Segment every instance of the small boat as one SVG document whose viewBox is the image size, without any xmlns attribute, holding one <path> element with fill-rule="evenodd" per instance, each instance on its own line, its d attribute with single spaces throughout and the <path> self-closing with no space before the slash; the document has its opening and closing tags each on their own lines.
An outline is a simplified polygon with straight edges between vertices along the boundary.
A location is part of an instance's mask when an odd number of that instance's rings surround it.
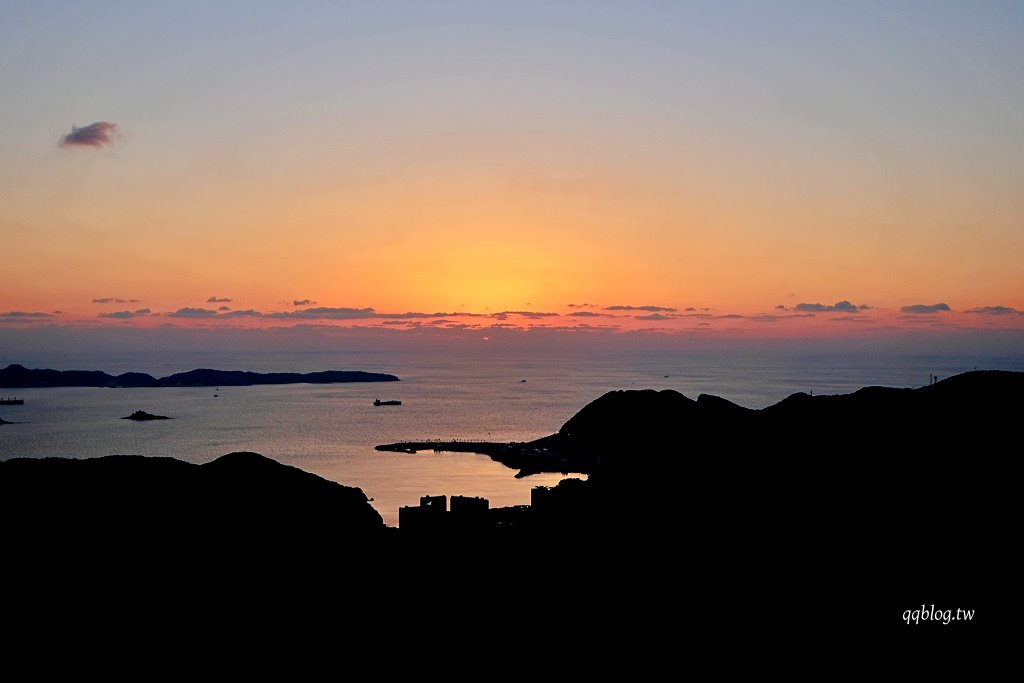
<svg viewBox="0 0 1024 683">
<path fill-rule="evenodd" d="M 381 401 L 378 397 L 373 403 L 374 406 L 391 406 L 402 405 L 402 402 L 399 400 L 393 400 Z"/>
<path fill-rule="evenodd" d="M 0 405 L 24 405 L 24 399 L 10 398 L 0 398 Z"/>
</svg>

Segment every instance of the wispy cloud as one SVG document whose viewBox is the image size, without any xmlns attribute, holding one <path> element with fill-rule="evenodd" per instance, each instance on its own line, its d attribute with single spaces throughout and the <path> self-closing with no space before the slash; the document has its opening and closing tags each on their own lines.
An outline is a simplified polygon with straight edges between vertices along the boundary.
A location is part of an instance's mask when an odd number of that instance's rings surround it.
<svg viewBox="0 0 1024 683">
<path fill-rule="evenodd" d="M 747 319 L 754 322 L 771 323 L 794 318 L 813 318 L 817 315 L 813 313 L 791 313 L 786 315 L 765 314 L 754 316 L 748 316 Z"/>
<path fill-rule="evenodd" d="M 264 317 L 276 319 L 322 319 L 339 320 L 364 319 L 376 317 L 376 311 L 372 308 L 322 307 L 317 307 L 288 312 L 277 312 L 264 314 Z"/>
<path fill-rule="evenodd" d="M 595 312 L 591 311 L 574 311 L 567 314 L 567 316 L 572 317 L 614 317 L 612 314 Z"/>
<path fill-rule="evenodd" d="M 55 318 L 56 314 L 41 312 L 9 311 L 0 313 L 0 322 L 33 322 L 48 319 Z"/>
<path fill-rule="evenodd" d="M 667 320 L 671 319 L 671 316 L 667 316 L 663 314 L 659 313 L 650 313 L 652 314 L 641 315 L 637 315 L 633 317 L 638 320 L 657 321 Z"/>
<path fill-rule="evenodd" d="M 941 311 L 951 311 L 950 307 L 945 303 L 938 303 L 930 305 L 919 304 L 904 306 L 900 309 L 902 313 L 911 314 L 929 314 Z"/>
<path fill-rule="evenodd" d="M 847 300 L 843 300 L 831 305 L 826 305 L 818 303 L 800 303 L 795 306 L 795 310 L 807 312 L 836 312 L 857 313 L 862 310 L 868 310 L 870 307 L 866 305 L 855 305 Z"/>
<path fill-rule="evenodd" d="M 149 308 L 143 308 L 133 311 L 127 311 L 107 312 L 98 314 L 100 318 L 119 319 L 129 319 L 148 316 L 152 313 Z"/>
<path fill-rule="evenodd" d="M 491 315 L 491 316 L 500 319 L 504 319 L 505 316 L 517 316 L 524 317 L 528 319 L 538 319 L 552 317 L 559 317 L 560 313 L 548 312 L 520 311 L 505 311 Z"/>
<path fill-rule="evenodd" d="M 863 323 L 874 322 L 877 320 L 873 318 L 864 317 L 860 317 L 852 315 L 845 316 L 841 316 L 830 318 L 831 321 L 840 322 Z"/>
<path fill-rule="evenodd" d="M 300 306 L 311 306 L 317 304 L 317 302 L 313 300 L 309 299 L 298 299 L 292 301 L 292 305 L 297 307 Z"/>
<path fill-rule="evenodd" d="M 998 305 L 999 306 L 988 306 L 972 308 L 967 311 L 969 313 L 989 315 L 1011 315 L 1021 313 L 1016 308 Z"/>
<path fill-rule="evenodd" d="M 61 138 L 58 146 L 67 147 L 93 147 L 97 148 L 113 144 L 119 127 L 114 122 L 100 121 L 81 127 L 72 127 L 72 130 Z"/>
<path fill-rule="evenodd" d="M 674 312 L 678 309 L 671 307 L 648 305 L 639 306 L 623 305 L 606 306 L 604 310 L 613 311 L 642 311 L 655 313 L 658 312 Z"/>
<path fill-rule="evenodd" d="M 182 318 L 209 318 L 217 316 L 217 312 L 209 309 L 199 308 L 185 307 L 171 313 L 165 314 L 169 317 Z"/>
<path fill-rule="evenodd" d="M 397 320 L 420 319 L 432 318 L 453 317 L 488 317 L 484 314 L 463 312 L 436 312 L 432 313 L 420 312 L 406 312 L 402 313 L 376 313 L 372 316 L 380 319 Z"/>
<path fill-rule="evenodd" d="M 227 298 L 214 296 L 210 296 L 207 300 L 207 303 L 228 303 L 232 302 L 232 298 Z"/>
<path fill-rule="evenodd" d="M 243 310 L 236 310 L 222 313 L 217 316 L 220 318 L 232 318 L 255 317 L 264 317 L 264 314 L 253 309 L 247 309 Z"/>
<path fill-rule="evenodd" d="M 909 316 L 901 317 L 901 321 L 906 324 L 921 325 L 928 325 L 940 327 L 945 327 L 949 326 L 942 322 L 940 318 L 932 315 L 925 316 L 919 315 L 914 316 Z"/>
<path fill-rule="evenodd" d="M 104 297 L 102 298 L 96 298 L 92 299 L 92 303 L 101 304 L 118 303 L 116 304 L 139 303 L 139 299 L 127 299 L 108 297 Z"/>
</svg>

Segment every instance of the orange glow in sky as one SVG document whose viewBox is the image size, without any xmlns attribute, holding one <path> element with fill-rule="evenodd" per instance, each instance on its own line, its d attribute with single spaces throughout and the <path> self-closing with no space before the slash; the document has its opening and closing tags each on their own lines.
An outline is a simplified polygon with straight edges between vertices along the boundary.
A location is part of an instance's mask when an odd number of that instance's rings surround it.
<svg viewBox="0 0 1024 683">
<path fill-rule="evenodd" d="M 296 12 L 219 3 L 192 17 L 173 7 L 145 8 L 23 6 L 8 13 L 0 34 L 0 233 L 4 239 L 0 328 L 323 325 L 396 330 L 533 328 L 762 337 L 836 337 L 924 330 L 1024 329 L 1024 197 L 1018 182 L 1024 175 L 1024 55 L 1018 47 L 1024 16 L 1005 5 L 873 6 L 670 3 L 667 7 L 596 2 L 584 8 L 525 2 L 506 7 L 362 8 L 340 2 Z"/>
</svg>

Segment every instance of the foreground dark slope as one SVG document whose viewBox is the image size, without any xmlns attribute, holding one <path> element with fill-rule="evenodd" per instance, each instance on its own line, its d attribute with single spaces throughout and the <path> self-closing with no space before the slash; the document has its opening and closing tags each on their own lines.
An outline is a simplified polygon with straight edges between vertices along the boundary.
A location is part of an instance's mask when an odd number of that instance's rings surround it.
<svg viewBox="0 0 1024 683">
<path fill-rule="evenodd" d="M 127 604 L 140 594 L 163 610 L 228 605 L 254 623 L 281 607 L 291 618 L 342 614 L 346 629 L 419 638 L 432 631 L 514 634 L 515 643 L 582 644 L 592 652 L 690 657 L 717 645 L 736 657 L 758 643 L 772 643 L 775 656 L 799 660 L 813 647 L 832 646 L 858 658 L 879 645 L 881 632 L 902 639 L 938 633 L 954 639 L 985 633 L 986 643 L 999 643 L 1019 592 L 1017 434 L 1024 374 L 974 372 L 917 390 L 870 388 L 835 398 L 796 395 L 763 411 L 750 411 L 710 396 L 691 400 L 675 392 L 612 392 L 591 403 L 544 442 L 548 453 L 568 453 L 591 472 L 588 481 L 566 481 L 553 490 L 548 507 L 531 510 L 527 524 L 462 535 L 409 535 L 386 530 L 361 493 L 251 454 L 235 454 L 202 466 L 154 458 L 104 458 L 91 461 L 10 461 L 0 464 L 0 503 L 9 563 L 37 593 L 22 592 L 34 606 L 42 590 L 66 599 L 96 595 L 94 609 L 105 609 L 110 594 Z M 923 604 L 977 610 L 978 623 L 909 629 L 900 615 Z M 91 583 L 73 579 L 94 566 L 103 573 Z M 40 568 L 57 574 L 40 583 Z"/>
<path fill-rule="evenodd" d="M 0 512 L 10 538 L 21 533 L 26 541 L 39 540 L 51 546 L 61 543 L 93 543 L 121 545 L 125 548 L 159 545 L 169 549 L 234 544 L 284 547 L 298 543 L 329 546 L 349 539 L 383 532 L 383 520 L 360 489 L 344 486 L 254 453 L 232 453 L 200 466 L 171 458 L 112 456 L 90 459 L 17 459 L 0 462 Z"/>
<path fill-rule="evenodd" d="M 763 411 L 747 410 L 718 398 L 702 396 L 694 401 L 672 391 L 612 392 L 588 405 L 543 443 L 571 461 L 586 463 L 591 475 L 586 482 L 565 481 L 552 491 L 554 503 L 536 520 L 551 538 L 589 538 L 575 552 L 589 568 L 608 561 L 628 570 L 603 573 L 600 583 L 630 581 L 632 599 L 693 610 L 704 624 L 732 632 L 746 624 L 769 624 L 817 639 L 834 634 L 909 633 L 900 618 L 904 610 L 929 605 L 979 608 L 985 619 L 972 633 L 998 633 L 1013 620 L 1007 607 L 1021 591 L 1015 556 L 1020 478 L 1018 467 L 1024 373 L 971 372 L 919 389 L 866 388 L 842 397 L 795 395 Z"/>
</svg>

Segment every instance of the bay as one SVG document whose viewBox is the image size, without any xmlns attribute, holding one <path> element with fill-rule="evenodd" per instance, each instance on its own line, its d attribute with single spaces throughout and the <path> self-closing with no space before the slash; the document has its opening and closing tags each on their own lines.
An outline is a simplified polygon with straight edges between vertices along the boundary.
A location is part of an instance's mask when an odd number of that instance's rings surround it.
<svg viewBox="0 0 1024 683">
<path fill-rule="evenodd" d="M 929 374 L 945 377 L 972 369 L 1024 370 L 1024 360 L 1018 355 L 984 357 L 855 353 L 658 351 L 530 354 L 488 349 L 476 353 L 370 352 L 236 354 L 229 351 L 171 354 L 116 352 L 57 357 L 0 357 L 1 364 L 17 362 L 30 367 L 101 370 L 112 373 L 139 371 L 161 376 L 202 367 L 231 370 L 272 371 L 362 370 L 397 374 L 402 382 L 236 387 L 125 389 L 71 388 L 0 390 L 25 399 L 25 406 L 0 406 L 0 418 L 17 423 L 0 426 L 0 460 L 15 457 L 94 457 L 113 454 L 171 456 L 199 464 L 236 450 L 254 451 L 344 484 L 361 487 L 389 525 L 397 525 L 398 506 L 416 504 L 423 494 L 486 496 L 494 506 L 528 503 L 532 486 L 554 484 L 563 477 L 556 474 L 514 479 L 515 472 L 479 455 L 451 453 L 398 454 L 375 452 L 374 445 L 411 439 L 525 441 L 551 434 L 587 403 L 613 389 L 675 389 L 690 397 L 709 392 L 750 408 L 763 408 L 795 392 L 846 393 L 870 385 L 913 387 L 927 385 Z M 142 423 L 119 419 L 139 409 L 175 419 Z M 402 406 L 372 406 L 374 398 L 402 400 Z"/>
</svg>

